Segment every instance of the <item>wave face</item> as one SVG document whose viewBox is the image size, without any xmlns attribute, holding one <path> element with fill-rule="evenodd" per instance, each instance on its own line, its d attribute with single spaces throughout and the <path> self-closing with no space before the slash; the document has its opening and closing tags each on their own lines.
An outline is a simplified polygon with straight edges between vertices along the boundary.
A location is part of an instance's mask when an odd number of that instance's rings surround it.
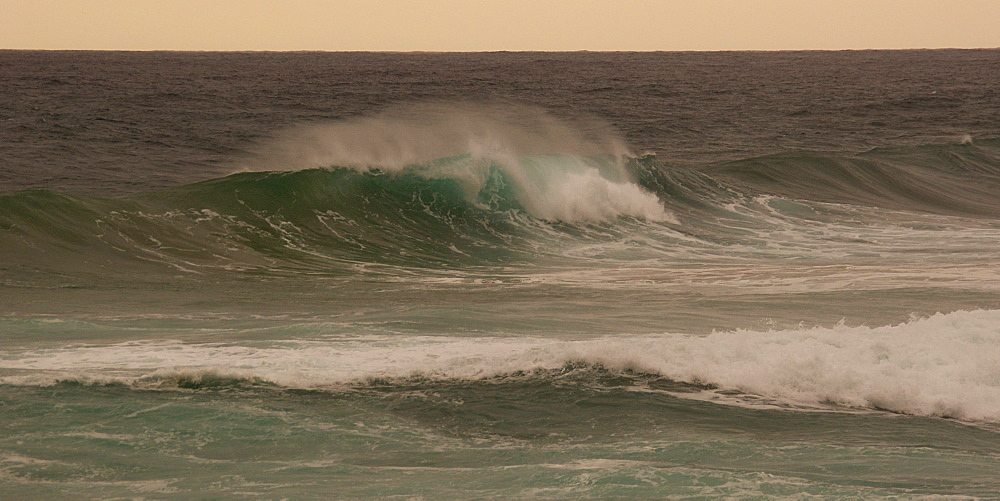
<svg viewBox="0 0 1000 501">
<path fill-rule="evenodd" d="M 494 262 L 533 251 L 551 238 L 567 237 L 584 226 L 616 223 L 621 218 L 655 224 L 674 220 L 656 196 L 631 182 L 610 180 L 600 174 L 600 161 L 562 156 L 520 158 L 517 170 L 467 157 L 441 159 L 392 174 L 378 170 L 360 172 L 347 168 L 313 169 L 304 171 L 246 173 L 166 191 L 113 200 L 70 196 L 48 192 L 26 192 L 0 197 L 5 246 L 12 256 L 22 256 L 22 263 L 35 262 L 39 247 L 55 253 L 82 254 L 103 253 L 113 257 L 160 261 L 189 271 L 207 267 L 302 266 L 344 263 L 402 264 L 412 266 Z"/>
</svg>

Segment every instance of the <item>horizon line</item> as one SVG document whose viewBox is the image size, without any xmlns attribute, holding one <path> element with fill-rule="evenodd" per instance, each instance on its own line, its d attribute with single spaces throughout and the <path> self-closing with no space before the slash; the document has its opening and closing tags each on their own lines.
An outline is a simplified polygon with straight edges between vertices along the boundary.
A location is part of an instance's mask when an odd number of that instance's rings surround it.
<svg viewBox="0 0 1000 501">
<path fill-rule="evenodd" d="M 839 52 L 896 51 L 975 50 L 999 50 L 1000 46 L 994 47 L 914 47 L 892 48 L 805 48 L 783 49 L 606 49 L 566 49 L 556 50 L 534 49 L 494 49 L 472 50 L 391 50 L 359 49 L 160 49 L 86 48 L 0 48 L 0 51 L 37 51 L 60 52 L 188 52 L 211 53 L 363 53 L 418 54 L 446 54 L 505 53 L 676 53 L 762 52 Z"/>
</svg>

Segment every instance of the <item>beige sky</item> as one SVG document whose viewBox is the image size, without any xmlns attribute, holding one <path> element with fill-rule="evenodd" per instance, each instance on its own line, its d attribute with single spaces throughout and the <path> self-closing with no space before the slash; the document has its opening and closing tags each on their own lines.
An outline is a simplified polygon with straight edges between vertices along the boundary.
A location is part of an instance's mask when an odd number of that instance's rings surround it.
<svg viewBox="0 0 1000 501">
<path fill-rule="evenodd" d="M 0 0 L 0 48 L 20 49 L 231 50 L 353 50 L 394 51 L 563 50 L 747 50 L 982 47 L 1000 47 L 1000 0 L 537 0 Z"/>
</svg>

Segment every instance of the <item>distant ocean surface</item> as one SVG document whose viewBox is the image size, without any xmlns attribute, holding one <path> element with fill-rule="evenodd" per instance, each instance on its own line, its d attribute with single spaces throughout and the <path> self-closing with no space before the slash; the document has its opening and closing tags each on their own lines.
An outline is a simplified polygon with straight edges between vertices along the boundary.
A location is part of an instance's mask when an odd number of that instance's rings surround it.
<svg viewBox="0 0 1000 501">
<path fill-rule="evenodd" d="M 0 497 L 10 499 L 97 498 L 403 499 L 755 498 L 994 498 L 1000 490 L 1000 50 L 669 53 L 161 53 L 0 51 Z"/>
</svg>

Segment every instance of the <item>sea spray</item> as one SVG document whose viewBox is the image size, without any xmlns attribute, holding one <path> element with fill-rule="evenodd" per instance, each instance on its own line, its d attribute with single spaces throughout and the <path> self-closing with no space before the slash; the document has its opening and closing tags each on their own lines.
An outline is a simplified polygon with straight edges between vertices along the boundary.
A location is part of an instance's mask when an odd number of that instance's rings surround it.
<svg viewBox="0 0 1000 501">
<path fill-rule="evenodd" d="M 377 114 L 324 123 L 303 125 L 275 133 L 273 138 L 262 142 L 240 166 L 240 170 L 297 170 L 319 167 L 342 166 L 393 171 L 447 157 L 468 154 L 477 159 L 503 161 L 531 155 L 560 154 L 582 157 L 609 155 L 620 158 L 633 156 L 620 135 L 604 121 L 585 115 L 559 115 L 540 107 L 525 104 L 451 101 L 436 101 L 395 105 Z"/>
</svg>

